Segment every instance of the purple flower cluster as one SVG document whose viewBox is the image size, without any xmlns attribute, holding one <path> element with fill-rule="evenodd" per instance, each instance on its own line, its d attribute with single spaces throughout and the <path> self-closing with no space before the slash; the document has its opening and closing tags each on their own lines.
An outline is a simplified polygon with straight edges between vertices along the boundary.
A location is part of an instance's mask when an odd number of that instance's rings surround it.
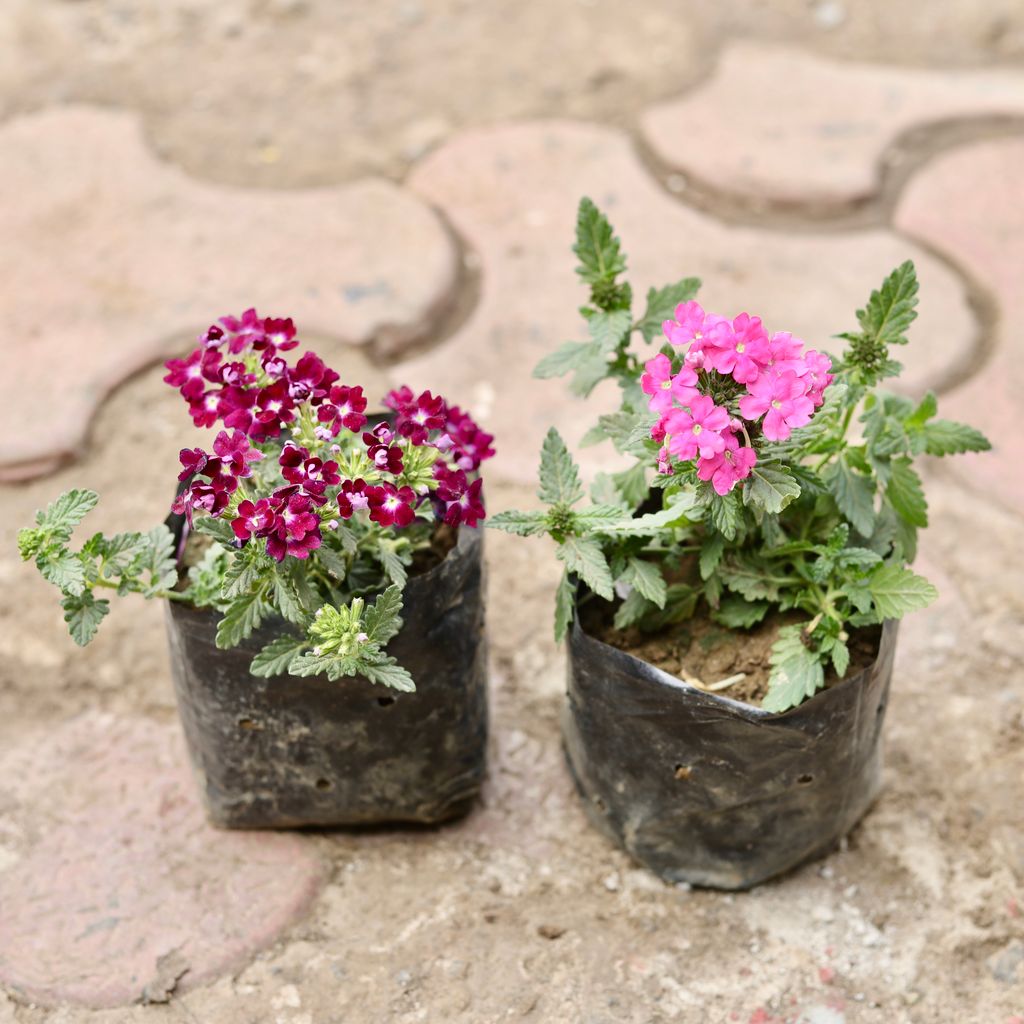
<svg viewBox="0 0 1024 1024">
<path fill-rule="evenodd" d="M 468 414 L 427 390 L 416 396 L 407 386 L 390 392 L 383 401 L 393 416 L 365 431 L 367 402 L 361 387 L 341 384 L 339 375 L 309 350 L 292 365 L 284 355 L 299 345 L 292 319 L 260 318 L 252 308 L 238 317 L 223 317 L 200 337 L 198 346 L 187 358 L 168 361 L 165 381 L 180 390 L 197 427 L 224 423 L 209 454 L 201 448 L 182 450 L 180 480 L 188 482 L 172 507 L 191 522 L 196 511 L 227 519 L 240 546 L 257 538 L 265 541 L 267 553 L 280 562 L 288 555 L 304 560 L 323 543 L 322 531 L 365 511 L 368 521 L 384 528 L 404 528 L 429 512 L 451 525 L 476 526 L 485 516 L 478 470 L 483 460 L 493 456 L 492 438 Z M 422 476 L 412 478 L 420 493 L 402 479 L 415 447 L 436 448 L 432 483 L 422 487 Z M 281 481 L 279 486 L 265 484 L 262 497 L 239 483 L 253 476 L 252 463 L 268 456 L 276 458 Z M 344 479 L 338 462 L 365 467 L 365 478 Z"/>
</svg>

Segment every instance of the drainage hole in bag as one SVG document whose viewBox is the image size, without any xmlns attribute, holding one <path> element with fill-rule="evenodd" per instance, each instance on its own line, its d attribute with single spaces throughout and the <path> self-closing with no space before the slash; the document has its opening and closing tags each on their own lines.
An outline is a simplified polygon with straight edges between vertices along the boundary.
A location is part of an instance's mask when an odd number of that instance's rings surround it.
<svg viewBox="0 0 1024 1024">
<path fill-rule="evenodd" d="M 692 768 L 689 766 L 681 764 L 675 764 L 673 771 L 674 777 L 678 780 L 686 780 L 692 775 Z"/>
<path fill-rule="evenodd" d="M 802 774 L 796 780 L 798 785 L 804 786 L 809 785 L 813 783 L 814 779 L 813 775 L 809 774 Z"/>
<path fill-rule="evenodd" d="M 323 791 L 330 790 L 332 787 L 332 783 L 328 779 L 322 778 L 318 778 L 315 783 L 316 789 Z"/>
<path fill-rule="evenodd" d="M 377 698 L 377 704 L 381 707 L 389 707 L 395 703 L 395 698 L 390 696 L 383 696 Z"/>
</svg>

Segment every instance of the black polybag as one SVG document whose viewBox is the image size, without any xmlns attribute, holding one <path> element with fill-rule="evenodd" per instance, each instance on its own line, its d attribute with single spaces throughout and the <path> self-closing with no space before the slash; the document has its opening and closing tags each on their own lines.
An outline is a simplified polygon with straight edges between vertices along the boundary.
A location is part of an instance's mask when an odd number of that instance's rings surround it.
<svg viewBox="0 0 1024 1024">
<path fill-rule="evenodd" d="M 168 601 L 167 625 L 178 706 L 190 754 L 211 822 L 226 828 L 247 828 L 345 825 L 396 822 L 437 823 L 466 813 L 477 795 L 485 772 L 487 729 L 486 643 L 482 529 L 460 528 L 457 545 L 438 566 L 410 578 L 404 592 L 403 627 L 386 648 L 412 674 L 417 690 L 404 694 L 356 677 L 330 681 L 324 676 L 259 678 L 249 673 L 249 662 L 259 649 L 289 628 L 282 620 L 268 621 L 237 649 L 221 650 L 215 646 L 217 613 Z M 181 524 L 173 519 L 168 524 L 180 532 Z"/>
<path fill-rule="evenodd" d="M 576 619 L 569 641 L 568 696 L 562 723 L 568 762 L 592 823 L 665 880 L 726 889 L 747 889 L 824 852 L 851 829 L 872 804 L 881 786 L 882 750 L 880 739 L 891 676 L 898 623 L 888 620 L 882 628 L 877 659 L 866 670 L 841 680 L 790 711 L 775 714 L 689 685 L 650 664 L 588 635 Z"/>
</svg>

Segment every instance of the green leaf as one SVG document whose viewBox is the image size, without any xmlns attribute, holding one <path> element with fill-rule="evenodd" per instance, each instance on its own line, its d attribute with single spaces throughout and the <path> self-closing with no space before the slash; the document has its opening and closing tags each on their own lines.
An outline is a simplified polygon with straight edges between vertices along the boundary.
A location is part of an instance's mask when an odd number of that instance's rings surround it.
<svg viewBox="0 0 1024 1024">
<path fill-rule="evenodd" d="M 592 342 L 566 342 L 553 352 L 543 358 L 535 367 L 533 371 L 533 378 L 548 379 L 561 376 L 586 364 L 589 358 L 598 353 L 598 347 Z"/>
<path fill-rule="evenodd" d="M 823 478 L 840 511 L 849 521 L 857 532 L 866 538 L 872 535 L 875 521 L 874 500 L 874 483 L 872 479 L 855 471 L 849 462 L 849 452 L 845 451 L 823 471 Z"/>
<path fill-rule="evenodd" d="M 609 282 L 626 269 L 626 261 L 609 221 L 589 198 L 583 197 L 578 208 L 576 230 L 576 241 L 573 250 L 580 262 L 575 272 L 586 282 L 591 285 Z"/>
<path fill-rule="evenodd" d="M 719 496 L 709 489 L 707 503 L 709 521 L 715 530 L 724 536 L 726 540 L 733 540 L 736 536 L 743 519 L 740 495 L 736 489 L 723 496 Z"/>
<path fill-rule="evenodd" d="M 757 507 L 770 514 L 778 514 L 800 495 L 800 487 L 786 468 L 779 465 L 756 465 L 752 468 L 750 477 L 743 487 L 743 500 L 746 505 Z"/>
<path fill-rule="evenodd" d="M 575 395 L 583 397 L 589 396 L 596 386 L 604 380 L 609 374 L 609 363 L 605 355 L 598 345 L 591 345 L 585 359 L 581 361 L 570 384 L 570 391 Z"/>
<path fill-rule="evenodd" d="M 557 557 L 564 562 L 568 571 L 577 575 L 595 593 L 609 600 L 613 598 L 613 587 L 611 573 L 605 556 L 599 544 L 591 538 L 569 537 L 556 548 Z"/>
<path fill-rule="evenodd" d="M 772 669 L 769 678 L 768 691 L 762 703 L 764 710 L 777 713 L 785 711 L 800 704 L 824 685 L 824 671 L 819 658 L 806 647 L 801 639 L 803 626 L 791 625 L 782 628 L 772 649 L 771 658 Z"/>
<path fill-rule="evenodd" d="M 84 489 L 73 489 L 63 493 L 47 506 L 46 510 L 37 513 L 36 522 L 51 533 L 64 535 L 64 539 L 69 538 L 72 531 L 96 505 L 98 501 L 98 495 L 95 491 Z"/>
<path fill-rule="evenodd" d="M 702 580 L 707 580 L 714 572 L 720 562 L 725 546 L 725 537 L 719 533 L 715 533 L 705 540 L 702 545 L 699 557 L 699 567 Z"/>
<path fill-rule="evenodd" d="M 565 636 L 574 616 L 574 610 L 575 588 L 567 571 L 562 576 L 556 594 L 556 605 L 554 630 L 556 642 L 561 643 Z"/>
<path fill-rule="evenodd" d="M 288 673 L 292 664 L 310 644 L 305 637 L 284 636 L 273 640 L 255 655 L 250 665 L 250 673 L 258 677 L 266 678 Z"/>
<path fill-rule="evenodd" d="M 907 344 L 906 332 L 916 316 L 918 285 L 913 261 L 907 260 L 887 277 L 879 290 L 872 292 L 866 307 L 857 312 L 857 318 L 864 333 L 883 345 Z"/>
<path fill-rule="evenodd" d="M 904 457 L 892 461 L 890 465 L 890 477 L 886 490 L 886 497 L 903 520 L 916 527 L 922 528 L 928 526 L 927 506 L 920 478 L 911 466 L 910 459 Z"/>
<path fill-rule="evenodd" d="M 237 552 L 224 574 L 223 583 L 223 597 L 233 599 L 249 592 L 259 579 L 265 569 L 269 567 L 269 563 L 262 558 L 253 546 L 248 546 L 244 549 Z"/>
<path fill-rule="evenodd" d="M 386 541 L 381 541 L 377 546 L 374 552 L 392 583 L 400 588 L 405 586 L 408 578 L 406 568 L 401 559 L 393 548 Z"/>
<path fill-rule="evenodd" d="M 664 321 L 673 317 L 677 306 L 681 303 L 694 299 L 701 285 L 700 278 L 689 277 L 659 289 L 649 288 L 646 298 L 646 308 L 643 316 L 636 326 L 646 342 L 650 343 L 661 334 Z"/>
<path fill-rule="evenodd" d="M 541 455 L 539 498 L 547 504 L 563 503 L 571 506 L 583 496 L 583 489 L 580 482 L 578 470 L 563 440 L 553 426 L 548 432 L 543 443 Z"/>
<path fill-rule="evenodd" d="M 632 556 L 628 562 L 625 570 L 620 577 L 621 581 L 626 583 L 648 600 L 660 608 L 664 607 L 667 594 L 667 585 L 661 571 L 655 564 Z"/>
<path fill-rule="evenodd" d="M 731 595 L 724 598 L 717 609 L 710 611 L 712 620 L 730 629 L 748 629 L 763 619 L 770 607 L 769 601 L 749 601 L 737 596 Z"/>
<path fill-rule="evenodd" d="M 947 420 L 935 420 L 925 424 L 923 429 L 926 453 L 935 456 L 941 456 L 966 452 L 977 452 L 991 450 L 991 444 L 981 432 L 967 425 Z"/>
<path fill-rule="evenodd" d="M 926 607 L 938 597 L 937 589 L 925 579 L 908 569 L 892 564 L 886 564 L 878 568 L 867 577 L 866 585 L 871 594 L 875 608 L 880 619 L 898 619 L 908 612 Z"/>
<path fill-rule="evenodd" d="M 344 581 L 348 573 L 348 563 L 341 553 L 324 543 L 315 553 L 315 556 L 331 576 L 340 581 Z"/>
<path fill-rule="evenodd" d="M 205 515 L 195 519 L 192 528 L 194 532 L 210 536 L 226 547 L 233 547 L 236 539 L 232 528 L 226 520 Z"/>
<path fill-rule="evenodd" d="M 648 612 L 654 608 L 654 604 L 635 589 L 630 591 L 626 598 L 622 601 L 616 610 L 613 621 L 614 629 L 624 630 L 641 621 Z"/>
<path fill-rule="evenodd" d="M 96 600 L 90 590 L 80 594 L 66 596 L 62 602 L 64 613 L 64 620 L 68 625 L 70 634 L 75 643 L 81 646 L 87 645 L 93 638 L 103 617 L 109 613 L 109 600 Z"/>
<path fill-rule="evenodd" d="M 590 447 L 607 440 L 607 436 L 599 424 L 589 428 L 580 441 L 580 447 Z"/>
<path fill-rule="evenodd" d="M 606 532 L 618 526 L 627 524 L 631 522 L 631 518 L 621 507 L 614 505 L 595 505 L 574 513 L 574 523 L 577 528 L 582 528 L 583 533 L 600 532 Z"/>
<path fill-rule="evenodd" d="M 593 341 L 604 355 L 615 352 L 621 343 L 627 340 L 632 326 L 631 316 L 628 310 L 616 309 L 608 312 L 603 311 L 593 314 L 588 321 L 588 330 Z"/>
<path fill-rule="evenodd" d="M 236 646 L 249 636 L 261 624 L 264 614 L 268 611 L 262 588 L 249 593 L 241 595 L 232 602 L 225 611 L 222 619 L 218 625 L 216 637 L 216 646 L 221 649 L 228 649 Z"/>
<path fill-rule="evenodd" d="M 545 513 L 513 510 L 501 512 L 487 518 L 486 523 L 488 527 L 498 529 L 508 533 L 520 536 L 534 536 L 546 533 L 547 527 L 547 519 Z"/>
<path fill-rule="evenodd" d="M 66 550 L 60 550 L 55 558 L 45 558 L 41 556 L 38 562 L 38 568 L 45 579 L 59 588 L 66 594 L 74 596 L 81 595 L 85 589 L 86 584 L 84 564 L 79 556 Z"/>
<path fill-rule="evenodd" d="M 273 581 L 273 588 L 274 602 L 283 618 L 295 624 L 304 625 L 308 619 L 308 615 L 303 608 L 298 594 L 293 584 L 288 580 L 276 575 Z"/>
<path fill-rule="evenodd" d="M 722 564 L 718 570 L 718 575 L 724 584 L 732 591 L 739 594 L 749 602 L 762 600 L 777 601 L 779 594 L 779 579 L 773 575 L 769 571 L 750 562 L 737 558 L 734 563 Z"/>
<path fill-rule="evenodd" d="M 657 536 L 674 527 L 686 525 L 690 522 L 688 514 L 694 508 L 694 499 L 691 494 L 683 493 L 657 512 L 649 513 L 630 519 L 622 519 L 619 524 L 605 527 L 600 531 L 611 537 L 644 536 Z"/>
<path fill-rule="evenodd" d="M 647 471 L 642 461 L 638 462 L 628 469 L 612 474 L 612 479 L 624 503 L 630 508 L 636 508 L 640 506 L 648 495 L 649 489 L 647 478 Z"/>
<path fill-rule="evenodd" d="M 844 677 L 849 666 L 850 660 L 850 654 L 846 643 L 839 639 L 836 639 L 830 651 L 831 660 L 836 673 L 840 678 Z"/>
<path fill-rule="evenodd" d="M 408 671 L 399 665 L 392 658 L 376 663 L 367 663 L 360 666 L 359 673 L 372 683 L 381 684 L 402 692 L 415 692 L 416 688 L 413 680 Z"/>
<path fill-rule="evenodd" d="M 400 614 L 403 607 L 402 588 L 393 584 L 378 596 L 374 604 L 366 609 L 362 619 L 365 631 L 369 640 L 379 644 L 384 645 L 400 631 L 403 623 Z"/>
</svg>

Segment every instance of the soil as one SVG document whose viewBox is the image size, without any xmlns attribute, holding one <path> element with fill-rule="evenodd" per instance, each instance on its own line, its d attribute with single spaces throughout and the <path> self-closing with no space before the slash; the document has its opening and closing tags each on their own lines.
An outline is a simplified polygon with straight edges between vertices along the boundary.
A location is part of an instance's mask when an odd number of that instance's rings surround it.
<svg viewBox="0 0 1024 1024">
<path fill-rule="evenodd" d="M 693 685 L 759 707 L 767 692 L 770 669 L 770 653 L 781 627 L 793 621 L 792 616 L 772 615 L 749 630 L 728 630 L 702 615 L 654 634 L 644 633 L 637 629 L 618 630 L 611 624 L 616 605 L 592 600 L 581 618 L 589 632 L 597 638 Z M 880 629 L 876 627 L 853 632 L 848 643 L 851 659 L 845 678 L 849 678 L 871 665 L 878 653 Z M 826 671 L 825 689 L 841 681 L 832 668 Z"/>
</svg>

